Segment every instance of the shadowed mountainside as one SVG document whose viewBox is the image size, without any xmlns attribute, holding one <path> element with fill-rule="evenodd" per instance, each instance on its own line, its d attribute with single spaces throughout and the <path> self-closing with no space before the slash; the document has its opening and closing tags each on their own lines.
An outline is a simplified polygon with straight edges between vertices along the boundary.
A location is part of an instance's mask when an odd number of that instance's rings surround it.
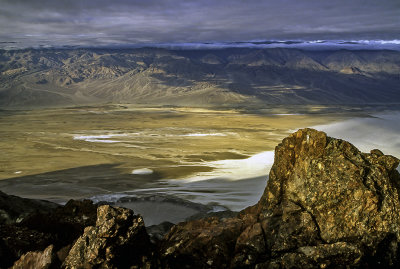
<svg viewBox="0 0 400 269">
<path fill-rule="evenodd" d="M 118 103 L 160 104 L 205 106 L 210 105 L 277 104 L 328 104 L 399 103 L 400 61 L 400 52 L 392 51 L 305 51 L 294 49 L 232 49 L 210 50 L 170 50 L 151 48 L 110 50 L 102 49 L 30 49 L 10 51 L 0 51 L 0 107 L 21 106 L 60 106 L 111 102 Z"/>
</svg>

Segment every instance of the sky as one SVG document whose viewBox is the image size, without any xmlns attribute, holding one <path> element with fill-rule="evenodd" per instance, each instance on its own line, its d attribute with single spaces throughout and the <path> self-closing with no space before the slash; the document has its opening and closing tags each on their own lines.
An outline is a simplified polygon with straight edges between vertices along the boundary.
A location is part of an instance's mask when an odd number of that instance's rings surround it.
<svg viewBox="0 0 400 269">
<path fill-rule="evenodd" d="M 400 0 L 245 0 L 120 0 L 0 0 L 0 46 L 28 47 L 33 46 L 62 46 L 69 45 L 92 46 L 157 43 L 241 42 L 259 40 L 400 40 Z"/>
</svg>

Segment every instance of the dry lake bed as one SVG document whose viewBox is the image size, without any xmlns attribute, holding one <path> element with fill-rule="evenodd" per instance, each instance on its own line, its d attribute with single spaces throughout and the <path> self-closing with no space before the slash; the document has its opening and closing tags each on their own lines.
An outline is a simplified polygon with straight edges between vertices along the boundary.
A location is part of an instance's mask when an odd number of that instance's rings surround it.
<svg viewBox="0 0 400 269">
<path fill-rule="evenodd" d="M 171 195 L 192 201 L 239 210 L 257 201 L 266 184 L 268 171 L 273 162 L 273 148 L 288 134 L 300 128 L 318 126 L 330 135 L 345 138 L 355 143 L 380 141 L 367 131 L 375 128 L 374 136 L 382 136 L 379 128 L 390 128 L 385 131 L 391 144 L 386 146 L 396 154 L 400 144 L 397 139 L 400 133 L 392 123 L 398 121 L 398 113 L 385 107 L 375 107 L 279 106 L 249 109 L 214 109 L 175 107 L 149 107 L 130 105 L 105 105 L 99 106 L 27 110 L 0 110 L 0 190 L 10 194 L 33 198 L 40 198 L 62 203 L 71 198 L 90 198 L 94 200 L 111 200 L 118 202 L 121 197 L 144 195 Z M 378 120 L 376 114 L 385 115 L 384 122 Z"/>
</svg>

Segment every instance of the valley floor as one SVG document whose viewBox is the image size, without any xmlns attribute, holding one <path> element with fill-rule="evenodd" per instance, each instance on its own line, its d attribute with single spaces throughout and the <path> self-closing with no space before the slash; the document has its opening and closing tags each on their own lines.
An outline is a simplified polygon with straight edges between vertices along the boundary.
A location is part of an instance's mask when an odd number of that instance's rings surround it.
<svg viewBox="0 0 400 269">
<path fill-rule="evenodd" d="M 276 106 L 263 108 L 245 109 L 206 109 L 179 107 L 145 107 L 134 105 L 105 105 L 97 106 L 22 111 L 0 110 L 0 189 L 6 193 L 32 198 L 44 199 L 62 203 L 70 199 L 91 198 L 95 200 L 112 200 L 117 202 L 121 197 L 147 195 L 170 195 L 196 202 L 237 210 L 257 202 L 266 184 L 269 169 L 273 162 L 273 149 L 288 134 L 300 128 L 315 126 L 333 136 L 347 138 L 351 143 L 376 142 L 380 149 L 386 146 L 381 143 L 387 143 L 388 153 L 396 155 L 400 142 L 396 138 L 400 132 L 391 123 L 399 114 L 389 107 Z M 377 114 L 393 116 L 386 118 L 386 123 L 374 126 Z M 364 134 L 361 139 L 355 138 L 355 133 Z M 385 131 L 385 136 L 379 135 L 379 128 Z M 148 209 L 148 204 L 142 202 L 142 207 Z"/>
</svg>

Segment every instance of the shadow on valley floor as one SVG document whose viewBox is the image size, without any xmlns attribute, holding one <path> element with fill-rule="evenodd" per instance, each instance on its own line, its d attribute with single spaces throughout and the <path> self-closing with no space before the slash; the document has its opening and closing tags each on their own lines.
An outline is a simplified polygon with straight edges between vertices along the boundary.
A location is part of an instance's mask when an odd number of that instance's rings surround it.
<svg viewBox="0 0 400 269">
<path fill-rule="evenodd" d="M 161 187 L 163 183 L 159 181 L 160 177 L 157 173 L 146 175 L 129 174 L 123 173 L 119 167 L 120 164 L 100 164 L 98 165 L 84 166 L 49 172 L 40 174 L 24 176 L 0 180 L 0 190 L 9 194 L 30 198 L 50 200 L 56 202 L 62 202 L 72 198 L 79 199 L 95 195 L 133 190 L 139 188 L 150 188 L 156 185 Z"/>
<path fill-rule="evenodd" d="M 125 174 L 119 169 L 120 164 L 99 164 L 101 165 L 84 166 L 50 172 L 40 174 L 24 176 L 0 180 L 0 190 L 8 194 L 27 198 L 47 200 L 58 203 L 64 203 L 70 199 L 79 199 L 90 198 L 96 201 L 118 201 L 124 196 L 126 201 L 122 201 L 118 204 L 128 207 L 132 197 L 165 197 L 163 196 L 174 197 L 205 205 L 219 205 L 237 211 L 256 203 L 264 190 L 268 176 L 263 176 L 238 180 L 232 180 L 221 178 L 217 178 L 192 182 L 183 180 L 163 180 L 159 174 L 155 173 L 148 175 Z"/>
</svg>

